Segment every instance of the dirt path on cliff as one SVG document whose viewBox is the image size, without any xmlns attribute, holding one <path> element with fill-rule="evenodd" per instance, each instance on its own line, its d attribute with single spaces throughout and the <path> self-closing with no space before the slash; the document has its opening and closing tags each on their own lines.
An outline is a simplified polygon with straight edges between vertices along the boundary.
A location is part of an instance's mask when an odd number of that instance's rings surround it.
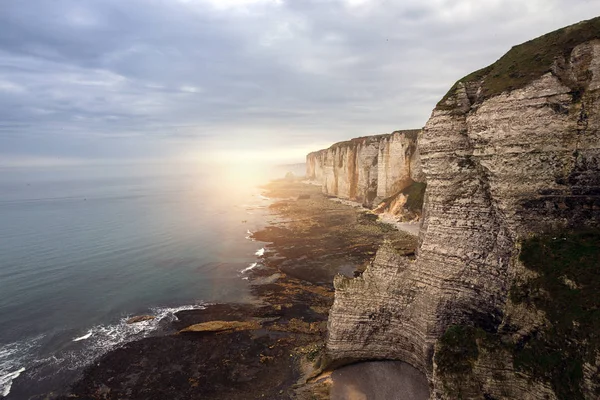
<svg viewBox="0 0 600 400">
<path fill-rule="evenodd" d="M 265 251 L 256 267 L 246 273 L 256 300 L 253 304 L 220 304 L 207 306 L 205 310 L 187 310 L 177 314 L 178 319 L 165 328 L 173 334 L 131 342 L 107 354 L 85 370 L 82 378 L 74 384 L 67 398 L 100 399 L 239 399 L 328 399 L 330 386 L 325 382 L 305 386 L 306 379 L 318 371 L 324 346 L 327 316 L 333 301 L 333 278 L 338 272 L 350 276 L 361 273 L 385 238 L 399 249 L 410 255 L 417 245 L 417 238 L 378 222 L 376 217 L 360 209 L 330 201 L 317 187 L 290 180 L 272 182 L 264 187 L 266 196 L 278 200 L 270 206 L 272 212 L 279 216 L 281 221 L 253 234 L 253 240 L 265 242 Z"/>
</svg>

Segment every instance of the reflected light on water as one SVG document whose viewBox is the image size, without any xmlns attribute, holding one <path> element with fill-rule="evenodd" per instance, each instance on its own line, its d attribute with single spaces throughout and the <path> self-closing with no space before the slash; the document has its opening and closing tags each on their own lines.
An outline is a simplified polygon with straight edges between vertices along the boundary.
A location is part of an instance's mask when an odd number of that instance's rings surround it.
<svg viewBox="0 0 600 400">
<path fill-rule="evenodd" d="M 203 181 L 203 188 L 209 181 L 215 196 L 223 196 L 227 198 L 240 198 L 257 191 L 257 187 L 265 184 L 274 179 L 284 178 L 287 172 L 291 172 L 297 176 L 303 176 L 305 171 L 303 164 L 305 160 L 295 163 L 274 161 L 272 155 L 264 159 L 257 159 L 261 153 L 244 153 L 244 157 L 236 157 L 236 153 L 231 153 L 227 157 L 223 157 L 214 162 L 195 162 L 193 169 Z M 284 160 L 290 160 L 287 156 Z"/>
<path fill-rule="evenodd" d="M 0 330 L 0 349 L 7 344 L 16 343 L 15 351 L 0 357 L 0 377 L 27 368 L 11 386 L 15 398 L 29 398 L 51 391 L 65 379 L 71 379 L 67 368 L 77 371 L 92 358 L 87 349 L 93 349 L 95 356 L 130 337 L 127 324 L 121 322 L 125 315 L 155 314 L 155 309 L 169 309 L 209 302 L 246 302 L 250 293 L 242 271 L 255 263 L 260 264 L 260 250 L 265 244 L 248 240 L 249 233 L 262 229 L 272 218 L 267 207 L 271 203 L 263 197 L 258 187 L 272 178 L 283 177 L 292 167 L 276 167 L 265 162 L 168 162 L 126 166 L 118 165 L 47 171 L 38 177 L 37 171 L 27 170 L 25 175 L 0 183 L 0 251 L 3 261 L 0 272 L 0 326 L 9 328 Z M 109 332 L 103 336 L 92 332 L 101 332 Z"/>
</svg>

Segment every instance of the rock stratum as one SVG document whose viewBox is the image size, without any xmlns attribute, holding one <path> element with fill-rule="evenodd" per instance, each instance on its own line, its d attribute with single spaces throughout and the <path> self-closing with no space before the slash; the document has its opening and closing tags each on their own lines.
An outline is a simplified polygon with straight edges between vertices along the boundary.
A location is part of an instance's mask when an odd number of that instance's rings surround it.
<svg viewBox="0 0 600 400">
<path fill-rule="evenodd" d="M 308 154 L 306 160 L 307 169 L 306 176 L 322 185 L 323 194 L 358 202 L 368 207 L 381 205 L 380 212 L 392 210 L 394 214 L 406 214 L 408 218 L 417 218 L 421 208 L 421 203 L 405 207 L 410 197 L 422 199 L 424 188 L 424 177 L 417 148 L 417 140 L 421 130 L 402 130 L 388 134 L 356 138 L 348 141 L 337 143 L 326 149 Z"/>
<path fill-rule="evenodd" d="M 458 81 L 437 105 L 422 132 L 356 139 L 307 156 L 307 175 L 322 182 L 325 193 L 369 203 L 392 194 L 407 182 L 427 180 L 419 247 L 414 261 L 396 252 L 391 245 L 385 243 L 363 275 L 353 279 L 340 276 L 335 278 L 335 300 L 329 316 L 327 351 L 332 366 L 360 360 L 389 359 L 406 361 L 427 375 L 434 399 L 600 399 L 599 303 L 597 299 L 598 235 L 577 236 L 568 232 L 598 229 L 600 220 L 600 17 L 553 32 L 513 48 L 495 63 Z M 390 174 L 387 166 L 403 164 L 403 172 Z M 386 153 L 386 148 L 403 140 L 408 144 Z M 544 270 L 546 264 L 557 268 Z"/>
</svg>

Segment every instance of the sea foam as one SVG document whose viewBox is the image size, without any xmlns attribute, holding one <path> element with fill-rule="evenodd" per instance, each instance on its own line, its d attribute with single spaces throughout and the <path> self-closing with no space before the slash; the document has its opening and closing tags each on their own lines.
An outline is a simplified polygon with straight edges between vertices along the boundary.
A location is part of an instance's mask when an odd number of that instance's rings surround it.
<svg viewBox="0 0 600 400">
<path fill-rule="evenodd" d="M 7 344 L 0 347 L 0 397 L 7 396 L 10 392 L 14 380 L 22 374 L 26 370 L 25 366 L 27 363 L 31 352 L 39 347 L 39 342 L 45 335 L 41 335 L 28 340 Z"/>
<path fill-rule="evenodd" d="M 76 339 L 83 340 L 89 339 L 87 345 L 92 351 L 96 357 L 117 346 L 147 336 L 160 327 L 162 323 L 175 321 L 177 318 L 175 314 L 180 311 L 198 309 L 204 309 L 206 305 L 200 304 L 198 305 L 188 305 L 177 307 L 159 307 L 150 309 L 150 315 L 154 316 L 154 319 L 128 324 L 127 322 L 132 316 L 128 315 L 120 319 L 118 323 L 107 325 L 98 325 L 90 329 L 87 334 Z"/>
<path fill-rule="evenodd" d="M 0 377 L 0 393 L 3 397 L 8 395 L 10 392 L 10 388 L 11 390 L 13 380 L 17 378 L 21 373 L 25 371 L 25 367 L 24 369 L 23 367 L 18 370 L 8 374 L 1 376 Z"/>
<path fill-rule="evenodd" d="M 257 267 L 259 263 L 255 262 L 253 263 L 252 263 L 247 267 L 239 272 L 244 273 L 245 273 Z"/>
<path fill-rule="evenodd" d="M 93 332 L 91 329 L 86 335 L 81 336 L 74 339 L 72 340 L 75 342 L 88 339 L 89 338 L 92 336 Z"/>
<path fill-rule="evenodd" d="M 114 324 L 98 325 L 91 328 L 85 334 L 72 339 L 72 346 L 68 349 L 59 353 L 48 355 L 44 358 L 39 357 L 38 353 L 43 335 L 32 339 L 13 343 L 0 347 L 0 397 L 7 396 L 11 389 L 14 380 L 27 370 L 28 379 L 42 380 L 63 371 L 68 370 L 72 371 L 86 367 L 91 362 L 111 350 L 123 344 L 149 336 L 165 323 L 171 322 L 177 319 L 175 314 L 180 311 L 206 308 L 206 304 L 196 304 L 177 307 L 162 307 L 150 308 L 150 314 L 156 317 L 152 320 L 144 321 L 138 323 L 126 324 L 131 315 L 124 317 Z"/>
</svg>

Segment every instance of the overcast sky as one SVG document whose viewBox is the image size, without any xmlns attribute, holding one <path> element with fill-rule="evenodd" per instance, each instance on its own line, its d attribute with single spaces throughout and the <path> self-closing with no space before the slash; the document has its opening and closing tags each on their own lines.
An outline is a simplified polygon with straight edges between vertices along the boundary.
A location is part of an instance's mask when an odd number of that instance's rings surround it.
<svg viewBox="0 0 600 400">
<path fill-rule="evenodd" d="M 136 162 L 225 158 L 271 159 L 283 162 L 301 161 L 305 153 L 349 138 L 423 126 L 436 103 L 457 79 L 496 60 L 512 46 L 574 22 L 600 15 L 600 0 L 586 0 L 171 0 L 0 0 L 0 166 Z"/>
</svg>

